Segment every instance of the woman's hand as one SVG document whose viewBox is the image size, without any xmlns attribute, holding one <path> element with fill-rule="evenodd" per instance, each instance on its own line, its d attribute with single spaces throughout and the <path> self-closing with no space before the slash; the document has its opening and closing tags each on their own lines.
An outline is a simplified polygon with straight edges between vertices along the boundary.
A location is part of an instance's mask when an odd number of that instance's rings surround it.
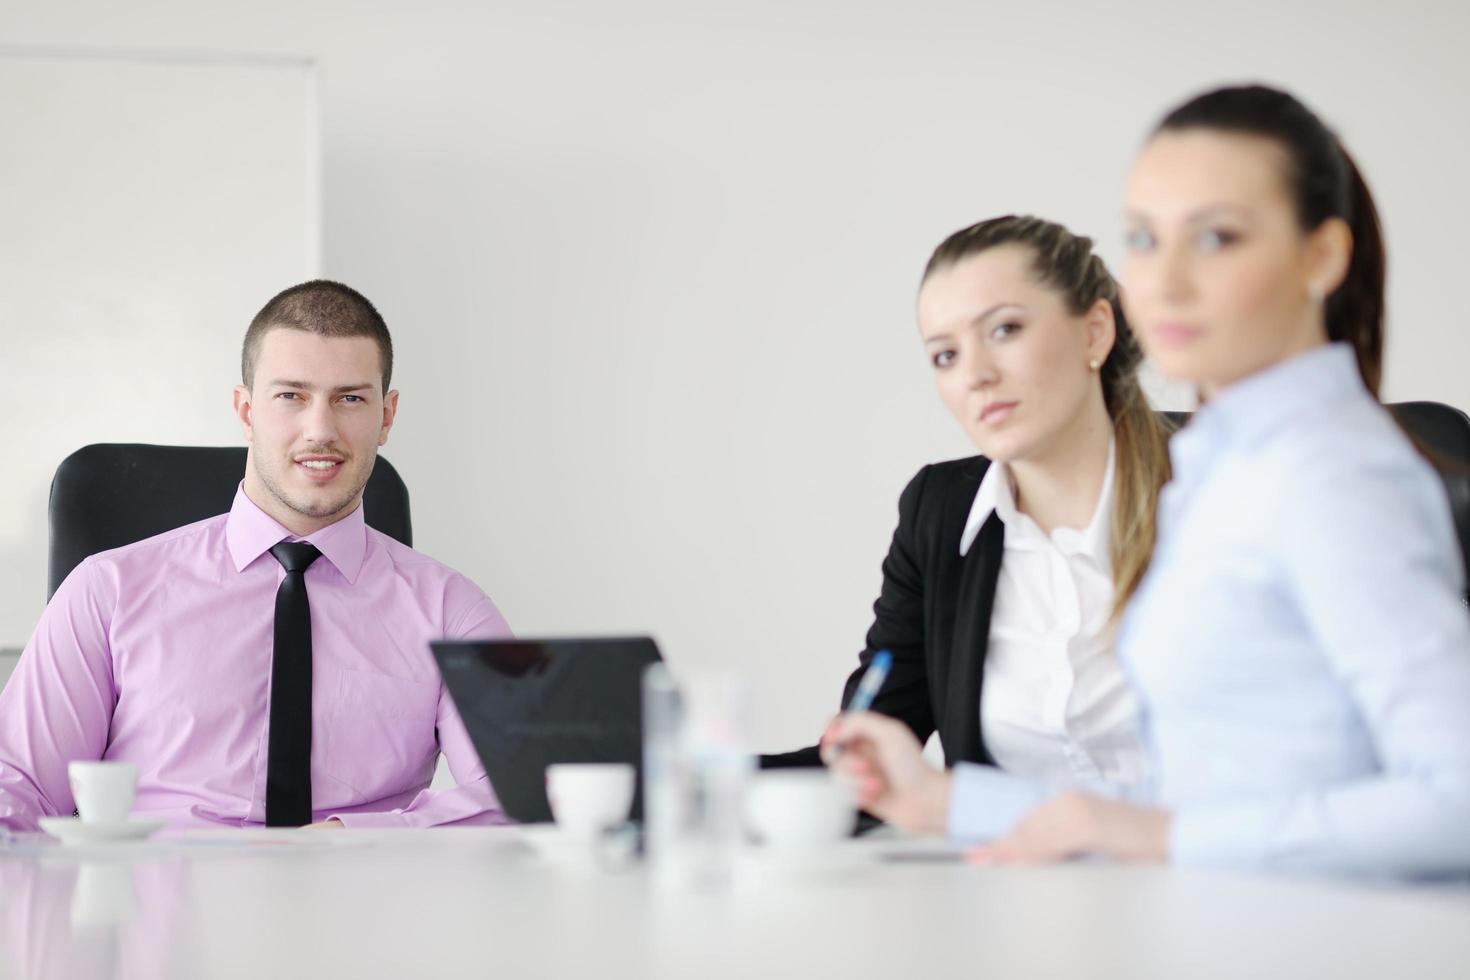
<svg viewBox="0 0 1470 980">
<path fill-rule="evenodd" d="M 824 762 L 853 786 L 859 806 L 890 824 L 914 833 L 944 833 L 947 828 L 950 781 L 949 773 L 932 769 L 922 758 L 922 748 L 911 730 L 902 723 L 877 713 L 862 712 L 840 715 L 831 722 L 820 743 Z"/>
<path fill-rule="evenodd" d="M 1172 815 L 1170 811 L 1120 802 L 1069 790 L 1035 807 L 1005 838 L 972 849 L 969 855 L 972 860 L 985 863 L 1048 863 L 1088 854 L 1101 854 L 1129 861 L 1162 862 L 1167 860 Z"/>
</svg>

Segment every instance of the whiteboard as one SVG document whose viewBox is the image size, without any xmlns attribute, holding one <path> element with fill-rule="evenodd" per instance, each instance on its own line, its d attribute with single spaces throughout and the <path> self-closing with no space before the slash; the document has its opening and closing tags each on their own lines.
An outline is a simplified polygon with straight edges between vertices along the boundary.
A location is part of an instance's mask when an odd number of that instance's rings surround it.
<svg viewBox="0 0 1470 980">
<path fill-rule="evenodd" d="M 0 460 L 0 648 L 24 645 L 45 603 L 46 507 L 51 475 L 62 458 L 86 443 L 110 441 L 228 445 L 243 441 L 230 407 L 231 388 L 239 379 L 239 345 L 251 316 L 280 288 L 318 275 L 321 249 L 320 178 L 316 69 L 310 61 L 0 47 Z"/>
</svg>

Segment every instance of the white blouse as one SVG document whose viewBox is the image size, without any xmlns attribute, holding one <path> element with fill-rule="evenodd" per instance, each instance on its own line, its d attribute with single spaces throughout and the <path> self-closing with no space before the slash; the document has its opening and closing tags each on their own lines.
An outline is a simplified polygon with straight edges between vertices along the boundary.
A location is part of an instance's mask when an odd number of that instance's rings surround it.
<svg viewBox="0 0 1470 980">
<path fill-rule="evenodd" d="M 1115 630 L 1111 617 L 1114 594 L 1109 561 L 1109 535 L 1114 495 L 1114 449 L 1110 446 L 1103 488 L 1086 529 L 1058 528 L 1048 534 L 1017 508 L 1011 470 L 1002 462 L 991 463 L 978 489 L 959 548 L 965 554 L 993 511 L 1005 525 L 1004 551 L 994 600 L 979 709 L 984 743 L 1005 774 L 1055 788 L 1072 785 L 1122 794 L 1145 779 L 1146 755 L 1139 735 L 1135 697 L 1114 653 Z M 970 837 L 1004 832 L 1036 799 L 1035 791 L 1013 794 L 1002 791 L 991 795 L 983 808 L 991 815 L 984 832 L 975 826 L 973 813 L 967 822 Z"/>
</svg>

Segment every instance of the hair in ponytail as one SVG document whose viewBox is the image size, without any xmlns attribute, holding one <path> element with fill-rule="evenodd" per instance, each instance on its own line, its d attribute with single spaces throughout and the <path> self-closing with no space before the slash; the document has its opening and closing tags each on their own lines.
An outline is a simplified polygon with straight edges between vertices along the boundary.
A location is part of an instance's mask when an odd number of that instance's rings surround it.
<svg viewBox="0 0 1470 980">
<path fill-rule="evenodd" d="M 1155 132 L 1203 129 L 1254 136 L 1270 140 L 1282 148 L 1289 162 L 1286 183 L 1302 231 L 1311 232 L 1333 217 L 1346 221 L 1352 235 L 1352 257 L 1344 280 L 1326 300 L 1325 317 L 1328 338 L 1352 345 L 1365 385 L 1377 398 L 1382 375 L 1386 258 L 1378 212 L 1372 196 L 1357 167 L 1334 133 L 1310 109 L 1286 92 L 1262 85 L 1220 88 L 1195 97 L 1165 115 Z"/>
<path fill-rule="evenodd" d="M 1063 297 L 1073 315 L 1083 316 L 1101 299 L 1111 304 L 1116 328 L 1114 345 L 1099 371 L 1105 405 L 1113 424 L 1115 449 L 1114 500 L 1109 548 L 1114 584 L 1114 613 L 1118 613 L 1137 588 L 1146 571 L 1154 548 L 1158 494 L 1171 475 L 1167 445 L 1168 431 L 1161 417 L 1150 408 L 1137 376 L 1143 354 L 1121 308 L 1117 284 L 1087 237 L 1075 235 L 1059 224 L 1030 216 L 1006 216 L 987 220 L 953 233 L 937 247 L 925 268 L 921 284 L 936 271 L 987 250 L 1004 245 L 1021 245 L 1033 252 L 1032 270 L 1038 281 Z"/>
</svg>

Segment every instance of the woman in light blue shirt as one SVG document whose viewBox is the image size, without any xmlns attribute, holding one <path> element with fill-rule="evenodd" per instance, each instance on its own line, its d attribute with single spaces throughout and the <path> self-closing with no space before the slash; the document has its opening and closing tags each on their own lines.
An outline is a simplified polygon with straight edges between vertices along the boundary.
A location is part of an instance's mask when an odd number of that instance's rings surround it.
<svg viewBox="0 0 1470 980">
<path fill-rule="evenodd" d="M 1127 859 L 1399 875 L 1440 875 L 1470 872 L 1470 619 L 1461 601 L 1463 568 L 1442 482 L 1376 400 L 1382 356 L 1384 259 L 1376 211 L 1368 189 L 1334 135 L 1299 101 L 1274 89 L 1247 87 L 1207 92 L 1168 114 L 1138 157 L 1128 186 L 1125 304 L 1150 357 L 1164 375 L 1198 384 L 1206 404 L 1170 445 L 1174 476 L 1160 498 L 1158 543 L 1151 568 L 1124 617 L 1119 652 L 1140 696 L 1146 736 L 1156 768 L 1148 805 L 1069 791 L 1046 797 L 1008 836 L 976 850 L 982 861 L 1047 861 L 1093 852 Z M 881 809 L 928 778 L 900 736 L 862 716 L 831 734 L 860 748 L 839 762 L 859 778 L 864 801 Z"/>
</svg>

